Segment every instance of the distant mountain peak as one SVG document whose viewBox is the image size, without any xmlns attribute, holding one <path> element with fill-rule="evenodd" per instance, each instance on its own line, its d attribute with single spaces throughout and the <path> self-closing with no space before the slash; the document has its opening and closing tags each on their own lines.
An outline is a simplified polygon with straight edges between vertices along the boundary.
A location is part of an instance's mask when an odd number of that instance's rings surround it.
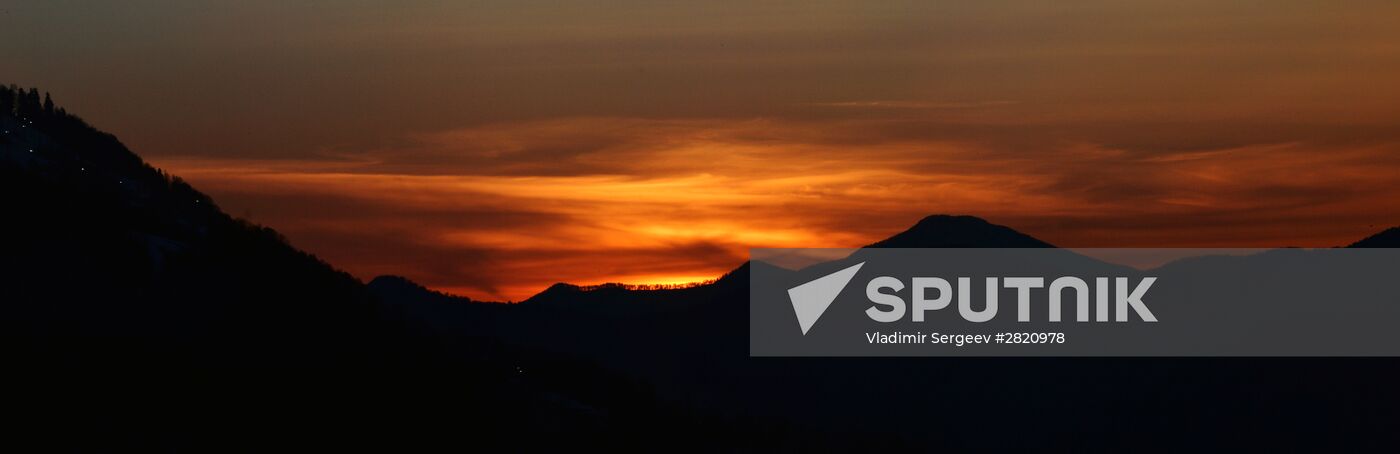
<svg viewBox="0 0 1400 454">
<path fill-rule="evenodd" d="M 886 239 L 867 246 L 873 248 L 1043 248 L 1055 247 L 1050 244 L 1005 226 L 991 223 L 975 216 L 959 215 L 940 215 L 927 216 L 908 229 Z"/>
<path fill-rule="evenodd" d="M 1400 226 L 1393 227 L 1351 244 L 1346 247 L 1353 248 L 1400 248 Z"/>
</svg>

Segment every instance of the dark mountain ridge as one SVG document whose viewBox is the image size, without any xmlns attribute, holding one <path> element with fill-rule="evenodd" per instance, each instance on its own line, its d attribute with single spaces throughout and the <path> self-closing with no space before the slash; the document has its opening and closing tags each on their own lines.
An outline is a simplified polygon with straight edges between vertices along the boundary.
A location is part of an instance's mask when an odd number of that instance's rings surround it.
<svg viewBox="0 0 1400 454">
<path fill-rule="evenodd" d="M 1400 227 L 1393 227 L 1386 230 L 1353 243 L 1346 247 L 1355 248 L 1400 248 Z"/>
<path fill-rule="evenodd" d="M 55 451 L 179 451 L 348 448 L 435 449 L 468 441 L 473 449 L 543 449 L 562 444 L 632 450 L 703 430 L 718 443 L 735 439 L 743 426 L 657 403 L 646 387 L 585 361 L 444 329 L 452 316 L 425 325 L 425 308 L 470 307 L 475 314 L 488 304 L 436 304 L 463 300 L 433 293 L 401 279 L 377 279 L 374 291 L 353 277 L 290 245 L 275 231 L 228 216 L 205 194 L 145 163 L 113 137 L 39 98 L 37 90 L 0 87 L 0 197 L 6 215 L 0 221 L 0 351 L 7 359 L 6 415 L 20 423 L 3 429 L 13 444 L 32 439 Z M 388 288 L 412 297 L 386 300 L 375 294 Z M 757 443 L 791 438 L 777 431 Z"/>
<path fill-rule="evenodd" d="M 931 215 L 924 218 L 909 229 L 865 247 L 870 248 L 1048 248 L 1055 246 L 1005 226 L 990 223 L 978 217 L 962 215 Z"/>
</svg>

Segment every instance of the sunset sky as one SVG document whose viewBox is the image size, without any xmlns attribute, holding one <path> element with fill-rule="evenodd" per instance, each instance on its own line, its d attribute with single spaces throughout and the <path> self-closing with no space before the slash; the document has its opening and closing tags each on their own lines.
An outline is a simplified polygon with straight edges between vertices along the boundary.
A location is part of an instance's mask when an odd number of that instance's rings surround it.
<svg viewBox="0 0 1400 454">
<path fill-rule="evenodd" d="M 712 278 L 743 263 L 749 247 L 850 247 L 875 242 L 933 213 L 973 214 L 1065 247 L 1330 246 L 1349 243 L 1400 221 L 1400 2 L 1193 1 L 991 2 L 807 2 L 261 1 L 76 1 L 0 2 L 0 83 L 40 86 L 70 111 L 118 137 L 153 164 L 190 181 L 228 211 L 282 231 L 295 244 L 366 280 L 380 274 L 402 274 L 433 288 L 480 299 L 521 300 L 555 282 L 676 283 Z"/>
</svg>

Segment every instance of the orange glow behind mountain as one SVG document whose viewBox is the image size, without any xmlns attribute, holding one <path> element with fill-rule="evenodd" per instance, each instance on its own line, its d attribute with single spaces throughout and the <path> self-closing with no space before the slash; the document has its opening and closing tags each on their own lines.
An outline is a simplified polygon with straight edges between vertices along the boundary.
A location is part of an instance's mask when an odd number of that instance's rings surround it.
<svg viewBox="0 0 1400 454">
<path fill-rule="evenodd" d="M 164 159 L 157 163 L 213 193 L 227 207 L 282 230 L 296 243 L 363 277 L 400 272 L 439 289 L 480 298 L 523 299 L 557 281 L 585 284 L 609 282 L 671 284 L 711 279 L 744 262 L 749 247 L 857 247 L 889 236 L 929 213 L 971 213 L 1065 246 L 1333 246 L 1356 240 L 1390 221 L 1400 209 L 1400 154 L 1394 146 L 1279 143 L 1151 155 L 1087 143 L 1069 144 L 1035 153 L 1010 152 L 974 143 L 860 137 L 879 129 L 879 123 L 792 124 L 774 121 L 666 121 L 603 119 L 571 119 L 540 123 L 515 124 L 426 136 L 412 150 L 386 150 L 318 162 L 197 159 Z M 528 154 L 551 143 L 597 140 L 598 131 L 617 131 L 607 144 L 558 162 L 541 162 Z M 577 166 L 592 170 L 582 175 L 511 175 L 513 168 L 550 165 Z M 392 159 L 409 156 L 457 156 L 462 165 L 442 157 L 429 166 Z M 499 166 L 484 172 L 456 171 L 454 165 Z"/>
</svg>

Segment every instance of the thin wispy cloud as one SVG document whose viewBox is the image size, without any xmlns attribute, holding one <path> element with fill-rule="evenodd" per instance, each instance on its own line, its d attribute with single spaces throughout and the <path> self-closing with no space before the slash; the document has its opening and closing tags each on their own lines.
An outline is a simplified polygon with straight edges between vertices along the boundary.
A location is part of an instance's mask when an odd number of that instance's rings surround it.
<svg viewBox="0 0 1400 454">
<path fill-rule="evenodd" d="M 821 107 L 850 108 L 879 109 L 903 109 L 924 110 L 947 109 L 964 109 L 981 108 L 1012 105 L 1018 103 L 1014 101 L 985 101 L 963 102 L 944 102 L 876 100 L 872 101 L 851 101 L 806 103 L 802 105 Z"/>
</svg>

